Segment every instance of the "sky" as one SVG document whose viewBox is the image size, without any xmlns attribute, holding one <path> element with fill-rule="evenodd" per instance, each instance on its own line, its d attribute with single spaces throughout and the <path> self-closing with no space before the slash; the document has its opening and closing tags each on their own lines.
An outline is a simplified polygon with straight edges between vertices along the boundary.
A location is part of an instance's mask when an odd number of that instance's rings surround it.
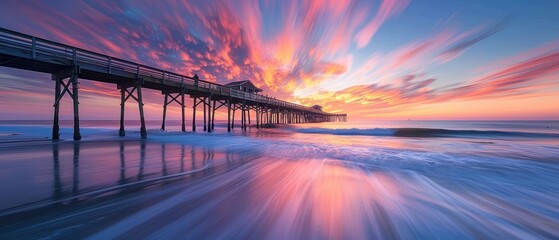
<svg viewBox="0 0 559 240">
<path fill-rule="evenodd" d="M 5 0 L 0 9 L 0 27 L 52 40 L 190 76 L 196 74 L 206 80 L 223 84 L 232 81 L 249 79 L 271 96 L 310 106 L 318 103 L 327 112 L 346 113 L 354 120 L 382 119 L 517 120 L 528 119 L 559 120 L 559 1 L 553 0 L 366 0 L 348 1 L 340 0 L 283 0 L 269 1 L 261 0 L 105 1 L 45 1 Z M 54 84 L 49 75 L 0 67 L 0 119 L 52 119 Z M 119 119 L 119 93 L 115 86 L 81 79 L 80 86 L 80 114 L 82 119 Z M 161 119 L 163 97 L 159 91 L 144 91 L 146 98 L 146 115 L 148 119 Z M 63 101 L 62 119 L 73 119 L 69 98 Z M 127 119 L 137 119 L 137 105 L 127 104 Z M 180 108 L 169 107 L 170 119 L 180 119 Z"/>
</svg>

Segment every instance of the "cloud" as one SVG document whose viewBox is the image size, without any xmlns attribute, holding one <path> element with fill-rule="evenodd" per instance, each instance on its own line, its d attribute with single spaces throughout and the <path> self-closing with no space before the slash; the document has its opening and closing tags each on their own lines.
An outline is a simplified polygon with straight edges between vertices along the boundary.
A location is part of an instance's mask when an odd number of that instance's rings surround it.
<svg viewBox="0 0 559 240">
<path fill-rule="evenodd" d="M 299 86 L 295 91 L 297 97 L 307 97 L 317 91 L 338 91 L 352 86 L 367 85 L 373 83 L 389 83 L 403 75 L 414 74 L 421 72 L 428 72 L 429 68 L 447 63 L 455 59 L 470 47 L 504 28 L 509 20 L 502 20 L 495 24 L 484 23 L 465 30 L 460 31 L 453 27 L 447 27 L 436 32 L 426 37 L 412 41 L 388 53 L 373 53 L 367 60 L 360 64 L 348 69 L 347 73 L 337 77 L 333 77 L 322 79 L 309 86 L 305 85 Z M 339 84 L 342 79 L 345 84 Z"/>
<path fill-rule="evenodd" d="M 555 51 L 546 54 L 540 55 L 524 61 L 504 67 L 487 75 L 474 79 L 461 86 L 445 90 L 440 97 L 443 100 L 457 98 L 468 99 L 511 96 L 531 93 L 536 90 L 551 86 L 558 85 L 559 82 L 548 81 L 545 77 L 551 74 L 555 74 L 559 73 L 559 51 Z"/>
<path fill-rule="evenodd" d="M 468 48 L 481 41 L 497 33 L 505 28 L 508 24 L 511 19 L 507 18 L 498 22 L 494 24 L 490 25 L 479 26 L 463 34 L 458 35 L 452 42 L 450 46 L 439 54 L 439 58 L 445 62 L 449 61 L 453 59 L 462 53 Z"/>
<path fill-rule="evenodd" d="M 330 105 L 332 109 L 355 109 L 360 107 L 369 109 L 368 113 L 377 113 L 396 112 L 426 104 L 443 103 L 455 101 L 506 98 L 522 96 L 532 96 L 536 93 L 559 86 L 559 82 L 552 80 L 559 75 L 559 48 L 553 51 L 543 53 L 529 58 L 519 62 L 503 66 L 488 73 L 471 79 L 457 86 L 449 87 L 435 87 L 434 84 L 438 79 L 428 77 L 422 74 L 416 75 L 408 75 L 393 79 L 390 83 L 353 86 L 340 91 L 330 92 L 323 92 L 308 98 L 300 98 L 299 101 L 305 104 L 321 104 Z"/>
<path fill-rule="evenodd" d="M 204 79 L 220 83 L 249 78 L 268 94 L 311 105 L 318 102 L 331 111 L 340 111 L 366 105 L 370 112 L 383 111 L 395 111 L 420 104 L 469 99 L 530 95 L 551 84 L 547 76 L 556 73 L 556 48 L 547 49 L 535 55 L 521 55 L 514 58 L 514 62 L 492 65 L 490 73 L 472 77 L 448 87 L 440 87 L 450 80 L 441 78 L 433 69 L 444 68 L 472 47 L 497 34 L 510 24 L 509 19 L 494 21 L 480 19 L 474 27 L 465 28 L 445 22 L 443 27 L 391 48 L 367 48 L 379 33 L 379 29 L 389 20 L 399 17 L 409 5 L 409 0 L 384 0 L 373 3 L 363 0 L 260 1 L 256 0 L 237 1 L 201 0 L 151 1 L 142 5 L 132 1 L 24 1 L 6 1 L 0 10 L 0 26 L 121 58 L 187 75 L 197 74 Z M 33 85 L 49 88 L 53 85 L 49 77 L 44 75 L 25 79 L 2 69 L 3 76 L 14 80 L 0 82 L 0 89 L 14 88 L 30 94 L 36 94 L 28 86 Z M 81 87 L 88 94 L 111 101 L 118 97 L 118 91 L 110 86 L 83 81 Z M 160 93 L 147 91 L 146 96 L 149 102 L 161 102 Z M 471 74 L 470 69 L 460 69 L 462 75 Z M 457 19 L 459 14 L 455 13 L 450 18 Z"/>
</svg>

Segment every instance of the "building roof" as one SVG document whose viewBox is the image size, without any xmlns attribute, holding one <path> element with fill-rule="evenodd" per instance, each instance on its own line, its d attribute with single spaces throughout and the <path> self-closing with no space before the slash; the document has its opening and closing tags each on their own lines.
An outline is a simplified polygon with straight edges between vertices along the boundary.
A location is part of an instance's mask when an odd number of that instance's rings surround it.
<svg viewBox="0 0 559 240">
<path fill-rule="evenodd" d="M 322 106 L 318 105 L 314 105 L 310 108 L 316 109 L 322 111 Z"/>
<path fill-rule="evenodd" d="M 244 80 L 242 81 L 237 81 L 228 83 L 223 86 L 225 86 L 233 88 L 241 86 L 248 87 L 254 89 L 255 89 L 256 92 L 262 92 L 263 90 L 257 87 L 249 80 Z"/>
</svg>

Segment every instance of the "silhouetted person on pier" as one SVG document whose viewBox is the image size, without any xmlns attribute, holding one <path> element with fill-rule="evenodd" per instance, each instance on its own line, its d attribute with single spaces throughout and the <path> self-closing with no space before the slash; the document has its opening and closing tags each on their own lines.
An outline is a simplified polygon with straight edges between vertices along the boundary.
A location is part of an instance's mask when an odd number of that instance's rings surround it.
<svg viewBox="0 0 559 240">
<path fill-rule="evenodd" d="M 198 82 L 199 78 L 197 74 L 195 73 L 193 77 L 195 81 L 195 86 L 198 86 Z"/>
</svg>

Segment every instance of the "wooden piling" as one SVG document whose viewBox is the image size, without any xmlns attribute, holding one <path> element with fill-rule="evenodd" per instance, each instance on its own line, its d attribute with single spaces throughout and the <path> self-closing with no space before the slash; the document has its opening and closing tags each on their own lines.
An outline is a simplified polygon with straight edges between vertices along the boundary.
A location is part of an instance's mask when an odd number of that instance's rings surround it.
<svg viewBox="0 0 559 240">
<path fill-rule="evenodd" d="M 73 103 L 74 123 L 74 130 L 73 139 L 76 140 L 80 140 L 81 138 L 79 123 L 79 109 L 78 104 L 79 106 L 78 95 L 78 74 L 77 69 L 74 69 L 70 80 L 72 84 L 72 93 Z"/>
<path fill-rule="evenodd" d="M 207 117 L 206 110 L 207 106 L 206 101 L 207 97 L 204 97 L 203 100 L 203 113 L 204 125 L 204 129 L 203 127 L 204 132 L 207 131 Z"/>
<path fill-rule="evenodd" d="M 120 86 L 121 96 L 121 102 L 120 107 L 121 105 L 120 112 L 120 121 L 119 136 L 125 136 L 124 121 L 125 102 L 125 99 L 126 89 L 124 86 Z"/>
<path fill-rule="evenodd" d="M 53 76 L 53 80 L 55 80 L 55 102 L 53 108 L 54 106 L 54 117 L 53 121 L 52 138 L 54 140 L 58 140 L 59 138 L 59 112 L 60 108 L 59 107 L 60 105 L 59 100 L 61 93 L 61 85 L 60 81 L 57 77 Z"/>
<path fill-rule="evenodd" d="M 241 129 L 244 130 L 245 113 L 244 108 L 244 103 L 245 102 L 241 103 L 241 110 L 240 108 L 241 112 Z"/>
<path fill-rule="evenodd" d="M 248 105 L 247 110 L 248 125 L 249 127 L 251 124 L 250 109 L 250 105 Z"/>
<path fill-rule="evenodd" d="M 140 121 L 141 125 L 140 130 L 141 137 L 142 139 L 146 139 L 147 137 L 147 133 L 144 115 L 144 108 L 143 110 L 144 103 L 143 105 L 142 89 L 143 79 L 138 79 L 137 82 L 136 93 L 137 91 L 137 100 L 139 109 Z"/>
<path fill-rule="evenodd" d="M 215 112 L 217 107 L 216 102 L 216 100 L 213 100 L 212 114 L 211 123 L 211 129 L 214 130 L 215 128 Z"/>
<path fill-rule="evenodd" d="M 185 104 L 184 89 L 182 89 L 180 95 L 181 93 L 181 131 L 183 132 L 187 131 L 185 129 Z"/>
<path fill-rule="evenodd" d="M 255 108 L 255 112 L 256 128 L 258 129 L 260 128 L 259 121 L 259 107 L 257 104 Z"/>
<path fill-rule="evenodd" d="M 245 130 L 246 130 L 247 126 L 247 120 L 246 105 L 246 101 L 243 101 L 242 108 L 242 119 L 243 117 L 242 125 L 242 129 Z"/>
<path fill-rule="evenodd" d="M 207 122 L 208 120 L 207 126 L 208 124 L 207 128 L 208 126 L 207 130 L 208 132 L 212 132 L 211 125 L 211 119 L 212 115 L 211 113 L 212 105 L 212 101 L 211 94 L 208 98 L 207 102 L 208 106 L 208 117 Z"/>
<path fill-rule="evenodd" d="M 231 128 L 234 129 L 235 125 L 235 113 L 237 109 L 237 104 L 235 104 L 237 103 L 233 104 L 232 111 L 232 115 Z"/>
<path fill-rule="evenodd" d="M 166 113 L 167 112 L 168 98 L 169 94 L 165 93 L 164 95 L 164 99 L 163 112 L 162 123 L 161 130 L 165 130 Z"/>
<path fill-rule="evenodd" d="M 196 132 L 196 113 L 197 103 L 197 99 L 198 98 L 194 97 L 193 104 L 193 111 L 192 128 L 192 132 Z"/>
<path fill-rule="evenodd" d="M 229 97 L 227 100 L 228 115 L 227 116 L 228 120 L 227 125 L 228 123 L 227 128 L 229 133 L 231 130 L 231 100 Z"/>
</svg>

